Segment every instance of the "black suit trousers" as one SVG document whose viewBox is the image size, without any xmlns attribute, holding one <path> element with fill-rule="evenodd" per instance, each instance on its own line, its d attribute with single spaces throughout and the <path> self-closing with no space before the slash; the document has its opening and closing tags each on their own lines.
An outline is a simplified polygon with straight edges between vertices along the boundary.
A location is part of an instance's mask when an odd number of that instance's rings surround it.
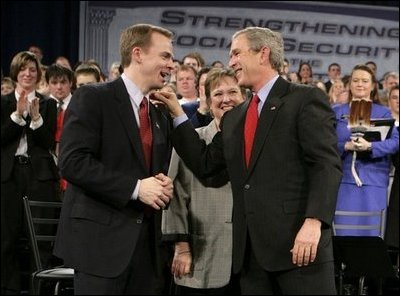
<svg viewBox="0 0 400 296">
<path fill-rule="evenodd" d="M 130 261 L 128 266 L 122 274 L 115 278 L 105 278 L 85 273 L 75 270 L 74 287 L 74 291 L 76 295 L 161 295 L 164 287 L 165 281 L 163 277 L 158 275 L 156 264 L 154 246 L 154 217 L 144 218 L 142 224 L 142 228 L 132 258 L 125 258 Z"/>
<path fill-rule="evenodd" d="M 334 266 L 334 262 L 326 262 L 318 264 L 311 264 L 307 266 L 297 267 L 294 265 L 293 269 L 278 271 L 267 271 L 259 265 L 250 244 L 248 239 L 246 251 L 244 266 L 240 274 L 240 285 L 242 295 L 337 295 L 335 283 Z"/>
</svg>

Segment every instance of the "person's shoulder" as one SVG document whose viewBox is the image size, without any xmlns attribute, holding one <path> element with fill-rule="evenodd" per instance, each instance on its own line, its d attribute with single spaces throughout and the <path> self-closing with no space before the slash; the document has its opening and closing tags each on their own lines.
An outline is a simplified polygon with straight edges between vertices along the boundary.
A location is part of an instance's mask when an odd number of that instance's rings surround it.
<svg viewBox="0 0 400 296">
<path fill-rule="evenodd" d="M 376 114 L 374 114 L 371 116 L 391 117 L 391 112 L 389 107 L 377 103 L 373 103 L 372 108 L 372 112 Z"/>
</svg>

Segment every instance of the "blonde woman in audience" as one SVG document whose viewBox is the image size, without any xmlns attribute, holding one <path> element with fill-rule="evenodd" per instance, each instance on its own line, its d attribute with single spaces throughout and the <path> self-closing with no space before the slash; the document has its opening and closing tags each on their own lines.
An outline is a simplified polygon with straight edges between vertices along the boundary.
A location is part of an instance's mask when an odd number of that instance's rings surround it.
<svg viewBox="0 0 400 296">
<path fill-rule="evenodd" d="M 172 270 L 180 295 L 230 295 L 237 292 L 232 290 L 231 272 L 232 260 L 232 210 L 233 204 L 231 186 L 228 180 L 227 172 L 223 171 L 215 176 L 201 180 L 196 178 L 174 151 L 172 157 L 168 175 L 174 180 L 174 197 L 168 209 L 163 211 L 162 222 L 162 231 L 165 239 L 175 242 L 175 250 L 172 265 Z M 220 121 L 224 113 L 230 110 L 243 101 L 245 92 L 239 87 L 233 69 L 213 68 L 208 74 L 205 83 L 206 102 L 214 118 L 208 126 L 197 129 L 200 137 L 209 143 L 217 132 Z"/>
<path fill-rule="evenodd" d="M 1 81 L 1 96 L 6 95 L 14 91 L 15 87 L 15 82 L 9 77 L 3 77 Z"/>
<path fill-rule="evenodd" d="M 328 94 L 329 96 L 329 100 L 331 105 L 339 104 L 340 99 L 339 98 L 345 90 L 343 81 L 340 78 L 338 79 L 333 80 L 332 86 L 331 86 Z"/>
</svg>

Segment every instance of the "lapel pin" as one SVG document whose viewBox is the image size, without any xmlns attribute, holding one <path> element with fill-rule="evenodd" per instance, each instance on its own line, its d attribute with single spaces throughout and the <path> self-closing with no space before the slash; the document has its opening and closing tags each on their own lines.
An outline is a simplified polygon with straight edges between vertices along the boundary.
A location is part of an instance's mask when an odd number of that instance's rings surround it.
<svg viewBox="0 0 400 296">
<path fill-rule="evenodd" d="M 156 128 L 160 129 L 160 127 L 157 121 L 155 124 Z"/>
<path fill-rule="evenodd" d="M 271 111 L 276 109 L 275 105 L 274 107 L 273 105 L 270 109 Z"/>
</svg>

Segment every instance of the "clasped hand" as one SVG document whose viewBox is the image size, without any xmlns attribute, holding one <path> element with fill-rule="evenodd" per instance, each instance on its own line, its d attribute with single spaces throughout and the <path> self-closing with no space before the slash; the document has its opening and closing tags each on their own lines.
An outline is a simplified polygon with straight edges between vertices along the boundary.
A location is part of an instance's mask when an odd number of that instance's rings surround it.
<svg viewBox="0 0 400 296">
<path fill-rule="evenodd" d="M 138 199 L 144 203 L 152 207 L 157 210 L 161 208 L 165 208 L 172 198 L 173 194 L 173 183 L 171 179 L 167 176 L 161 173 L 153 177 L 146 178 L 141 180 L 139 190 Z"/>
<path fill-rule="evenodd" d="M 346 141 L 345 148 L 346 150 L 355 151 L 367 151 L 371 149 L 371 143 L 365 140 L 364 138 L 360 137 L 351 137 L 351 140 L 347 142 Z"/>
</svg>

